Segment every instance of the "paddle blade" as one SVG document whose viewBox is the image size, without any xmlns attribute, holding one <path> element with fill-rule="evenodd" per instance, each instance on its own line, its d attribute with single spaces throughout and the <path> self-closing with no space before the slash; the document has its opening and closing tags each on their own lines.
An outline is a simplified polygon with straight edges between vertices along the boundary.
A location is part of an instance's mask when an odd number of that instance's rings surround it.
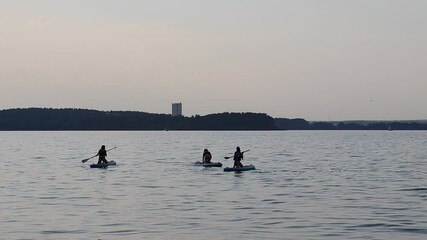
<svg viewBox="0 0 427 240">
<path fill-rule="evenodd" d="M 97 156 L 96 154 L 95 156 L 90 157 L 90 158 L 84 159 L 83 158 L 82 163 L 84 163 L 93 158 Z"/>
</svg>

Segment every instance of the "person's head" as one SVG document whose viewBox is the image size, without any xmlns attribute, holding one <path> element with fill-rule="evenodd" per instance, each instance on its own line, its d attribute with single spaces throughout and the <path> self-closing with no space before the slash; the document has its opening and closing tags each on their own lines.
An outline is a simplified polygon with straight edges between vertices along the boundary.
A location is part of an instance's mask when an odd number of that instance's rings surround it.
<svg viewBox="0 0 427 240">
<path fill-rule="evenodd" d="M 236 151 L 238 152 L 242 151 L 240 149 L 240 147 L 236 147 Z"/>
<path fill-rule="evenodd" d="M 105 149 L 105 145 L 103 145 L 102 144 L 101 149 Z"/>
</svg>

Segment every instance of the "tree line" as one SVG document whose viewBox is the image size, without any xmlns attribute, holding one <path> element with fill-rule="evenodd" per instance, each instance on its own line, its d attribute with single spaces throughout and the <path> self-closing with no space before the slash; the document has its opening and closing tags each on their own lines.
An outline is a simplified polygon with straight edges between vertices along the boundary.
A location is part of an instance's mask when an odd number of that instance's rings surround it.
<svg viewBox="0 0 427 240">
<path fill-rule="evenodd" d="M 195 115 L 190 117 L 180 116 L 173 116 L 169 114 L 159 114 L 131 111 L 102 111 L 83 109 L 77 109 L 27 108 L 25 109 L 9 109 L 0 111 L 0 130 L 273 130 L 277 129 L 273 118 L 264 113 L 225 113 L 211 114 L 204 116 Z"/>
<path fill-rule="evenodd" d="M 293 119 L 285 118 L 274 118 L 264 113 L 223 113 L 211 114 L 203 116 L 197 115 L 189 117 L 181 116 L 173 116 L 169 114 L 160 114 L 132 111 L 102 111 L 83 109 L 63 108 L 65 109 L 39 108 L 14 109 L 0 110 L 0 130 L 427 130 L 427 121 L 344 121 L 340 122 L 324 121 L 318 121 L 310 122 L 300 118 Z"/>
<path fill-rule="evenodd" d="M 339 122 L 333 121 L 318 121 L 310 122 L 300 118 L 296 119 L 281 118 L 277 118 L 275 121 L 278 129 L 285 130 L 427 130 L 427 121 L 343 121 Z"/>
</svg>

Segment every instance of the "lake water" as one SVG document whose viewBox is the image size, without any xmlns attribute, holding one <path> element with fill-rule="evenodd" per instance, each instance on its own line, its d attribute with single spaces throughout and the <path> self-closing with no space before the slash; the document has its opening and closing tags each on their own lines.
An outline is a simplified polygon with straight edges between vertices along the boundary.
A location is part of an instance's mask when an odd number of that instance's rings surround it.
<svg viewBox="0 0 427 240">
<path fill-rule="evenodd" d="M 326 131 L 208 132 L 162 131 L 158 132 L 0 132 L 0 218 L 0 239 L 213 239 L 217 240 L 226 239 L 427 239 L 427 131 Z M 251 150 L 245 154 L 244 164 L 254 164 L 258 170 L 238 173 L 224 172 L 222 168 L 203 168 L 192 164 L 201 159 L 203 148 L 207 148 L 213 153 L 213 161 L 220 161 L 226 166 L 232 166 L 232 161 L 223 158 L 232 154 L 236 146 Z M 118 147 L 108 153 L 107 160 L 115 160 L 119 165 L 106 169 L 90 169 L 89 165 L 97 161 L 95 157 L 83 165 L 81 160 L 95 155 L 103 143 L 107 148 Z"/>
</svg>

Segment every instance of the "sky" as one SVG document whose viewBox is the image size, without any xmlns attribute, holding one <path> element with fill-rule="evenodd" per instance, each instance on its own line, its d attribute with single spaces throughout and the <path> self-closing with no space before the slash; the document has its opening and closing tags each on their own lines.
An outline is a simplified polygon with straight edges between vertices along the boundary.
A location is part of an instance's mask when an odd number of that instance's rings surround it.
<svg viewBox="0 0 427 240">
<path fill-rule="evenodd" d="M 37 107 L 143 111 L 153 113 L 171 113 L 171 103 L 182 102 L 183 114 L 187 116 L 227 112 L 262 112 L 276 118 L 303 118 L 309 120 L 394 120 L 427 119 L 427 0 L 360 0 L 354 1 L 324 0 L 152 0 L 0 0 L 0 109 Z"/>
</svg>

